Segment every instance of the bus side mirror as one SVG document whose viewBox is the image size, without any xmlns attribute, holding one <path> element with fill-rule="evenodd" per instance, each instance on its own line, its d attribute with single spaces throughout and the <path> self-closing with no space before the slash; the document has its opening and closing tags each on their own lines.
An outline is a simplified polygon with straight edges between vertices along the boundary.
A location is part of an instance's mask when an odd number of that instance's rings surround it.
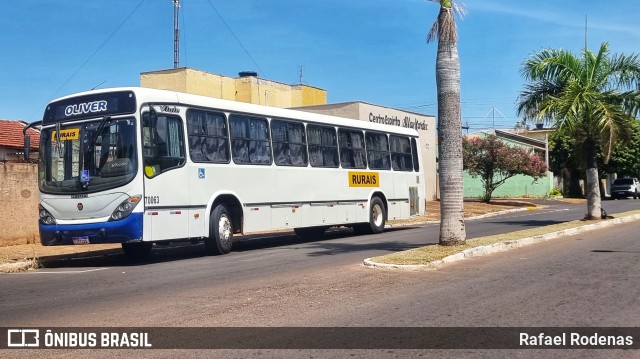
<svg viewBox="0 0 640 359">
<path fill-rule="evenodd" d="M 32 127 L 38 126 L 42 126 L 42 121 L 37 121 L 30 124 L 29 124 L 23 128 L 24 148 L 24 160 L 27 161 L 29 160 L 30 144 L 30 135 L 27 134 L 27 130 Z"/>
<path fill-rule="evenodd" d="M 30 135 L 25 135 L 24 138 L 24 160 L 25 162 L 29 161 L 30 153 Z"/>
</svg>

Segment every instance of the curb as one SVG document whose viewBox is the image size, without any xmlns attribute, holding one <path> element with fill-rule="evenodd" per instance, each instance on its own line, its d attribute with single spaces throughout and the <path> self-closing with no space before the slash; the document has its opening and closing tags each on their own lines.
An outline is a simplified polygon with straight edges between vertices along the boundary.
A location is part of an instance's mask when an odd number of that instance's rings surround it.
<svg viewBox="0 0 640 359">
<path fill-rule="evenodd" d="M 392 269 L 415 270 L 438 270 L 442 265 L 455 262 L 474 257 L 477 257 L 505 251 L 547 241 L 554 239 L 608 227 L 619 224 L 640 220 L 640 214 L 636 214 L 623 217 L 563 230 L 530 237 L 496 243 L 491 245 L 475 247 L 463 251 L 446 257 L 440 260 L 433 261 L 425 264 L 409 265 L 379 263 L 374 261 L 370 258 L 366 258 L 363 262 L 364 265 L 373 268 Z"/>
<path fill-rule="evenodd" d="M 33 259 L 11 263 L 0 264 L 0 273 L 11 273 L 24 272 L 33 269 L 38 268 L 38 264 L 37 260 Z"/>
</svg>

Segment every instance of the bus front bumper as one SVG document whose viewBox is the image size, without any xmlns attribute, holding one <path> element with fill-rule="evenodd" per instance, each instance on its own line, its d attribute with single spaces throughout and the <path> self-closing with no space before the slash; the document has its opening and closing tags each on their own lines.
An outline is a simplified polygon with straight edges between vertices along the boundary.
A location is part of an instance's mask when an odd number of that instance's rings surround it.
<svg viewBox="0 0 640 359">
<path fill-rule="evenodd" d="M 89 244 L 110 243 L 119 243 L 137 241 L 142 240 L 142 233 L 143 213 L 132 213 L 126 218 L 118 221 L 87 224 L 67 225 L 47 225 L 40 223 L 39 226 L 41 244 L 46 246 L 53 245 Z"/>
</svg>

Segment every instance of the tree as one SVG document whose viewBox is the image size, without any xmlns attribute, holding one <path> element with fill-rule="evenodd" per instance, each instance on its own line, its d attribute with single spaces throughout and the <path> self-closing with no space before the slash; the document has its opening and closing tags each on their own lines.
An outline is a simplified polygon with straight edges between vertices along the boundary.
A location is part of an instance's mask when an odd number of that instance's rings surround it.
<svg viewBox="0 0 640 359">
<path fill-rule="evenodd" d="M 602 173 L 615 173 L 619 176 L 640 177 L 640 122 L 635 121 L 633 125 L 629 130 L 632 138 L 631 143 L 617 146 L 614 152 L 612 152 L 611 157 L 608 163 L 599 164 L 599 168 L 602 168 Z"/>
<path fill-rule="evenodd" d="M 444 245 L 454 245 L 463 244 L 466 239 L 466 232 L 464 220 L 463 173 L 460 94 L 460 68 L 457 45 L 457 34 L 453 11 L 460 15 L 464 14 L 464 9 L 451 0 L 430 0 L 440 4 L 440 11 L 437 19 L 430 30 L 427 39 L 429 43 L 437 38 L 438 44 L 436 63 L 436 81 L 438 108 L 437 131 L 438 135 L 440 206 L 441 214 L 439 244 Z"/>
<path fill-rule="evenodd" d="M 584 163 L 584 156 L 576 152 L 578 144 L 575 138 L 555 132 L 551 137 L 549 141 L 549 164 L 550 170 L 556 174 L 561 174 L 563 179 L 563 186 L 562 191 L 565 197 L 576 198 L 583 198 L 582 190 L 580 186 L 580 179 L 585 175 L 580 175 L 586 171 Z"/>
<path fill-rule="evenodd" d="M 539 155 L 530 153 L 523 147 L 510 147 L 494 135 L 489 135 L 483 138 L 477 137 L 469 139 L 463 139 L 464 159 L 464 168 L 473 177 L 480 177 L 482 183 L 484 187 L 484 196 L 480 199 L 484 202 L 489 203 L 492 197 L 492 193 L 508 179 L 519 174 L 531 176 L 534 180 L 546 176 L 547 172 L 547 166 Z"/>
<path fill-rule="evenodd" d="M 628 141 L 630 136 L 627 130 L 633 122 L 640 106 L 640 62 L 637 55 L 610 55 L 607 43 L 602 43 L 597 55 L 585 48 L 581 58 L 565 50 L 543 50 L 535 54 L 525 61 L 521 72 L 528 82 L 518 98 L 518 113 L 527 117 L 552 122 L 560 133 L 574 137 L 578 145 L 576 151 L 584 155 L 586 168 L 587 219 L 601 219 L 601 202 L 598 177 L 598 147 L 602 150 L 604 163 L 608 162 L 610 155 L 619 141 Z"/>
</svg>

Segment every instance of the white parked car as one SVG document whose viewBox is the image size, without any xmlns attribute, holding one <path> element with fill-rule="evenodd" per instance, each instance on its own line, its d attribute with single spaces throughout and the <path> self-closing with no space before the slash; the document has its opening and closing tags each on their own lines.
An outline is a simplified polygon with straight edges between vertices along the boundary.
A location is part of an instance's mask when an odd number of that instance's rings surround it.
<svg viewBox="0 0 640 359">
<path fill-rule="evenodd" d="M 640 183 L 637 178 L 619 178 L 613 181 L 611 188 L 611 195 L 613 199 L 624 198 L 632 196 L 634 199 L 639 198 L 640 188 Z"/>
</svg>

